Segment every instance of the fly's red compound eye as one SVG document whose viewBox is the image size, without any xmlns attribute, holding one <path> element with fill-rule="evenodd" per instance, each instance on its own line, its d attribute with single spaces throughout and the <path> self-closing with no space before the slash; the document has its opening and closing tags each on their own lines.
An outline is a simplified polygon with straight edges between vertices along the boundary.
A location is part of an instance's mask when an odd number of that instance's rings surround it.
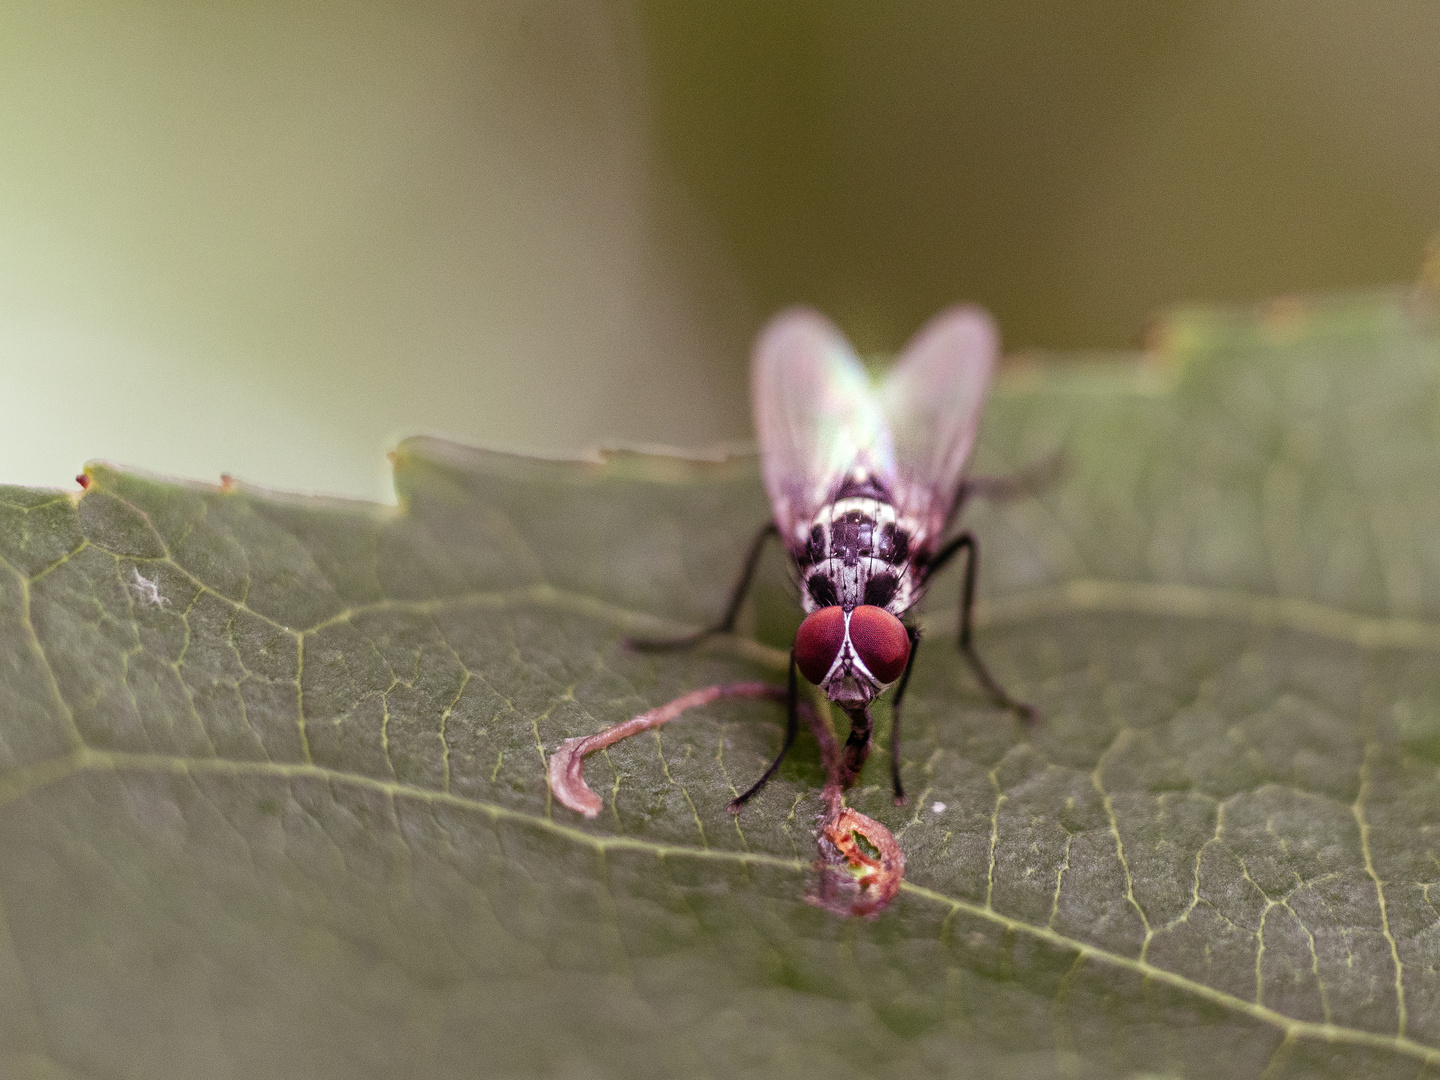
<svg viewBox="0 0 1440 1080">
<path fill-rule="evenodd" d="M 844 642 L 845 622 L 842 608 L 838 606 L 829 606 L 813 612 L 804 619 L 796 635 L 794 649 L 797 665 L 802 673 L 811 683 L 818 684 L 823 680 L 833 664 Z"/>
<path fill-rule="evenodd" d="M 850 621 L 850 638 L 856 653 L 867 669 L 882 683 L 894 683 L 903 673 L 910 655 L 910 639 L 905 627 L 897 617 L 884 609 L 873 605 L 862 605 L 853 611 Z"/>
</svg>

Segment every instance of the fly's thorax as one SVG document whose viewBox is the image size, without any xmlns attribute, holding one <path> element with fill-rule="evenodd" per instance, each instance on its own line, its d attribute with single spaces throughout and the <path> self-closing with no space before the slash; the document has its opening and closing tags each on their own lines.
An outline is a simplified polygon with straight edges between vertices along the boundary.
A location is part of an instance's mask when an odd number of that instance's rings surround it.
<svg viewBox="0 0 1440 1080">
<path fill-rule="evenodd" d="M 807 613 L 837 604 L 848 612 L 864 604 L 878 607 L 899 615 L 919 600 L 922 577 L 914 562 L 917 526 L 886 501 L 867 497 L 842 498 L 822 508 L 794 540 L 791 547 L 801 585 L 802 605 Z"/>
</svg>

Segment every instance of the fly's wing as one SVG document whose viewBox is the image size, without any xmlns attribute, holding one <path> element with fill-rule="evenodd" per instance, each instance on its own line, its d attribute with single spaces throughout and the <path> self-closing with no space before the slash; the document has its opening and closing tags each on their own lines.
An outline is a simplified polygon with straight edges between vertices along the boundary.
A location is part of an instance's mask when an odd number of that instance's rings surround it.
<svg viewBox="0 0 1440 1080">
<path fill-rule="evenodd" d="M 917 333 L 888 374 L 879 392 L 884 416 L 894 438 L 895 483 L 893 489 L 897 511 L 915 522 L 918 546 L 936 545 L 948 519 L 973 444 L 999 351 L 999 333 L 987 313 L 976 307 L 955 307 L 937 315 Z"/>
<path fill-rule="evenodd" d="M 753 410 L 760 446 L 764 480 L 780 534 L 792 552 L 804 549 L 809 521 L 832 498 L 846 476 L 860 469 L 889 486 L 895 477 L 893 445 L 880 403 L 850 344 L 833 324 L 812 309 L 796 308 L 780 313 L 763 329 L 754 349 L 751 378 Z"/>
</svg>

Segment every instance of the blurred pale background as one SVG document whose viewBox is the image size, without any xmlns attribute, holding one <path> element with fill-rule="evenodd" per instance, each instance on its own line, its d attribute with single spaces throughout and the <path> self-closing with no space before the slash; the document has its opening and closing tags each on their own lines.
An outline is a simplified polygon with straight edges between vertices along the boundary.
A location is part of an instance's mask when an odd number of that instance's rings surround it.
<svg viewBox="0 0 1440 1080">
<path fill-rule="evenodd" d="M 272 486 L 388 499 L 384 450 L 400 435 L 426 430 L 485 445 L 563 454 L 615 439 L 699 447 L 749 435 L 744 389 L 747 341 L 768 312 L 798 299 L 824 307 L 868 350 L 893 350 L 933 309 L 962 298 L 994 309 L 1011 348 L 1129 347 L 1151 313 L 1179 300 L 1231 300 L 1410 279 L 1440 221 L 1440 6 L 1430 2 L 1091 3 L 1015 0 L 958 3 L 720 0 L 708 3 L 245 3 L 0 0 L 0 482 L 64 485 L 90 456 L 207 480 L 223 472 Z"/>
</svg>

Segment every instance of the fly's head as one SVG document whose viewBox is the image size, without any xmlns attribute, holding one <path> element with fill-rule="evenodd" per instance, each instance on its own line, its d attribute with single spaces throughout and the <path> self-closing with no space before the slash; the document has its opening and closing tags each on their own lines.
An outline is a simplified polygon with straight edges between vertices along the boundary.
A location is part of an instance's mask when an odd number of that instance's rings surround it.
<svg viewBox="0 0 1440 1080">
<path fill-rule="evenodd" d="M 837 604 L 820 608 L 807 616 L 798 630 L 795 641 L 795 655 L 797 666 L 806 679 L 820 687 L 831 701 L 846 709 L 861 708 L 901 677 L 908 662 L 911 645 L 908 631 L 895 615 L 878 606 L 862 605 L 847 611 Z"/>
</svg>

